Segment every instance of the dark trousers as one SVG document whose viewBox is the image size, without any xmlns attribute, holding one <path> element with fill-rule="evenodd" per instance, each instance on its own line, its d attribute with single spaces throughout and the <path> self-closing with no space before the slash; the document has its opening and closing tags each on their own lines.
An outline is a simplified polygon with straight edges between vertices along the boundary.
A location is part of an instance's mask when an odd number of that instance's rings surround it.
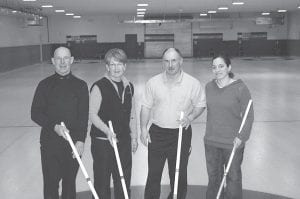
<svg viewBox="0 0 300 199">
<path fill-rule="evenodd" d="M 68 146 L 60 148 L 50 149 L 46 147 L 41 146 L 41 157 L 42 167 L 44 186 L 44 199 L 59 199 L 59 192 L 58 194 L 59 184 L 60 180 L 62 180 L 62 190 L 61 199 L 76 199 L 76 177 L 78 170 L 79 166 L 76 159 L 73 159 L 72 156 L 71 148 Z"/>
<path fill-rule="evenodd" d="M 169 129 L 161 128 L 153 124 L 152 125 L 149 130 L 151 141 L 148 145 L 148 174 L 146 186 L 145 191 L 145 199 L 159 199 L 161 190 L 161 178 L 166 159 L 168 162 L 169 177 L 170 179 L 171 191 L 167 199 L 173 198 L 173 192 L 175 175 L 176 159 L 177 152 L 178 134 L 178 129 Z M 190 126 L 187 130 L 183 129 L 182 140 L 181 156 L 180 161 L 179 176 L 178 187 L 178 199 L 185 199 L 187 192 L 187 168 L 191 145 L 191 141 L 192 131 Z"/>
<path fill-rule="evenodd" d="M 124 199 L 124 195 L 122 187 L 120 175 L 118 169 L 114 151 L 113 147 L 110 144 L 108 140 L 104 140 L 92 138 L 92 142 L 91 149 L 93 160 L 94 182 L 95 189 L 100 199 L 111 199 L 110 184 L 110 179 L 112 174 L 113 179 L 114 189 L 114 193 L 115 199 Z M 129 196 L 130 194 L 131 173 L 132 163 L 131 140 L 130 137 L 123 139 L 119 139 L 117 144 L 119 153 L 126 185 Z"/>
<path fill-rule="evenodd" d="M 206 193 L 206 199 L 215 199 L 224 174 L 224 164 L 226 167 L 232 150 L 233 149 L 227 149 L 219 148 L 205 144 L 205 150 L 207 170 L 209 179 L 208 185 Z M 242 148 L 238 148 L 235 153 L 231 166 L 226 178 L 226 187 L 223 191 L 220 198 L 223 199 L 242 199 L 242 177 L 241 166 L 243 159 L 244 147 Z"/>
</svg>

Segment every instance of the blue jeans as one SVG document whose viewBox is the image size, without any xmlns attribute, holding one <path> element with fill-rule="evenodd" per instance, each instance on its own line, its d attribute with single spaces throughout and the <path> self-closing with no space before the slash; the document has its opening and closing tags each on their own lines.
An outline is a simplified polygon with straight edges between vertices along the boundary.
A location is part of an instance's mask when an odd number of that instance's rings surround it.
<svg viewBox="0 0 300 199">
<path fill-rule="evenodd" d="M 206 199 L 216 199 L 217 193 L 223 177 L 224 173 L 224 164 L 226 167 L 232 150 L 233 149 L 227 149 L 219 148 L 205 144 L 206 163 L 209 181 L 206 193 Z M 242 148 L 238 148 L 235 153 L 231 166 L 226 178 L 226 187 L 224 188 L 220 198 L 223 199 L 242 199 L 242 179 L 241 166 L 243 159 L 244 147 Z"/>
</svg>

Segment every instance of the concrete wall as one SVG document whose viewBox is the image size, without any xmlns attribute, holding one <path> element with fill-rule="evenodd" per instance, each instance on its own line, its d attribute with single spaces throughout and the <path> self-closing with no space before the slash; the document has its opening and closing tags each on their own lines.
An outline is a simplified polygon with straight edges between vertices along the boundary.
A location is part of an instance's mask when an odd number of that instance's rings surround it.
<svg viewBox="0 0 300 199">
<path fill-rule="evenodd" d="M 192 57 L 192 43 L 191 36 L 192 34 L 191 23 L 164 23 L 160 24 L 147 24 L 145 30 L 145 34 L 152 34 L 156 35 L 163 34 L 173 34 L 174 36 L 174 41 L 170 42 L 161 42 L 157 41 L 145 42 L 145 57 L 149 58 L 154 57 L 161 57 L 162 53 L 164 49 L 170 47 L 174 47 L 180 50 L 183 56 L 188 57 Z"/>
<path fill-rule="evenodd" d="M 295 40 L 300 40 L 300 12 L 298 11 L 299 12 L 294 12 L 289 14 L 287 22 L 288 24 L 288 38 L 286 39 Z"/>
<path fill-rule="evenodd" d="M 44 19 L 44 26 L 25 26 L 25 18 L 21 16 L 6 15 L 2 15 L 0 18 L 0 72 L 2 72 L 33 64 L 40 62 L 42 56 L 44 60 L 48 60 L 51 46 L 47 45 L 48 37 L 46 22 L 46 19 Z"/>
<path fill-rule="evenodd" d="M 237 32 L 267 32 L 268 40 L 278 40 L 287 39 L 287 29 L 288 31 L 287 17 L 284 17 L 284 21 L 283 25 L 256 25 L 255 21 L 257 17 L 261 16 L 258 14 L 246 14 L 242 15 L 234 14 L 229 18 L 221 19 L 204 19 L 199 22 L 194 22 L 192 25 L 192 33 L 223 33 L 223 40 L 226 41 L 237 40 Z"/>
<path fill-rule="evenodd" d="M 26 26 L 24 22 L 25 18 L 20 16 L 7 16 L 4 15 L 0 16 L 0 47 L 24 46 L 29 45 L 38 45 L 41 43 L 47 43 L 48 40 L 47 35 L 46 19 L 44 19 L 44 26 Z"/>
<path fill-rule="evenodd" d="M 44 19 L 42 27 L 29 27 L 25 25 L 23 16 L 0 16 L 0 71 L 5 71 L 40 62 L 40 45 L 43 44 L 43 59 L 48 60 L 51 56 L 54 44 L 66 45 L 66 35 L 97 35 L 97 47 L 102 51 L 108 48 L 115 47 L 125 48 L 125 34 L 137 34 L 137 41 L 142 43 L 144 47 L 144 34 L 150 31 L 142 24 L 128 24 L 120 23 L 120 21 L 130 18 L 127 16 L 112 16 L 114 15 L 84 17 L 79 20 L 64 16 L 55 16 L 49 17 L 48 22 Z M 195 33 L 223 33 L 223 37 L 225 49 L 228 47 L 232 52 L 236 52 L 237 44 L 237 32 L 267 32 L 268 38 L 263 55 L 273 54 L 274 43 L 279 41 L 282 47 L 281 51 L 283 52 L 276 55 L 300 55 L 300 49 L 299 45 L 300 35 L 300 14 L 298 10 L 297 12 L 289 13 L 284 17 L 284 23 L 281 25 L 255 25 L 255 19 L 258 14 L 246 14 L 233 16 L 223 19 L 213 19 L 199 20 L 198 22 L 177 24 L 175 30 L 170 23 L 169 25 L 161 24 L 167 27 L 175 35 L 174 46 L 182 48 L 183 54 L 190 57 L 193 53 L 193 46 L 192 35 Z"/>
<path fill-rule="evenodd" d="M 291 13 L 288 18 L 288 39 L 287 52 L 288 50 L 289 55 L 293 55 L 300 56 L 300 22 L 299 24 L 300 18 L 300 13 L 299 11 L 297 12 Z"/>
<path fill-rule="evenodd" d="M 284 23 L 280 25 L 255 25 L 255 19 L 261 15 L 257 14 L 249 14 L 247 13 L 242 15 L 238 14 L 233 14 L 229 17 L 224 19 L 202 19 L 197 22 L 193 22 L 152 24 L 129 24 L 119 23 L 127 17 L 107 16 L 84 17 L 80 20 L 64 17 L 50 17 L 49 22 L 50 38 L 50 42 L 55 43 L 66 43 L 66 35 L 97 35 L 97 43 L 117 43 L 119 47 L 125 40 L 125 34 L 137 34 L 138 42 L 144 42 L 144 34 L 174 34 L 174 41 L 173 45 L 181 50 L 184 56 L 189 57 L 194 56 L 192 36 L 195 33 L 223 33 L 223 41 L 229 41 L 229 46 L 233 48 L 237 48 L 237 32 L 267 32 L 267 39 L 270 40 L 262 53 L 259 52 L 255 53 L 255 45 L 250 45 L 254 48 L 248 52 L 252 52 L 249 56 L 255 55 L 256 56 L 274 55 L 273 49 L 277 40 L 286 40 L 288 36 L 288 25 L 286 15 L 284 18 Z M 155 57 L 154 55 L 159 54 L 165 46 L 169 44 L 148 42 L 149 43 L 145 43 L 145 57 Z M 102 47 L 96 47 L 99 49 Z"/>
<path fill-rule="evenodd" d="M 97 35 L 98 42 L 125 42 L 125 34 L 138 34 L 138 42 L 144 42 L 144 33 L 151 33 L 144 26 L 143 24 L 127 24 L 119 23 L 119 21 L 124 19 L 124 17 L 112 16 L 96 16 L 92 17 L 83 17 L 83 19 L 79 20 L 63 17 L 49 17 L 50 42 L 55 43 L 66 43 L 66 35 L 83 35 L 90 34 Z M 217 32 L 223 32 L 224 40 L 237 40 L 237 32 L 268 32 L 268 39 L 277 40 L 287 39 L 288 33 L 287 17 L 285 17 L 285 23 L 282 25 L 269 26 L 271 25 L 255 25 L 255 18 L 260 15 L 248 15 L 245 16 L 235 17 L 231 19 L 220 19 L 211 21 L 208 19 L 204 21 L 192 23 L 192 33 Z M 174 29 L 173 25 L 161 24 L 161 32 L 166 32 L 164 26 L 171 28 L 168 33 Z M 297 21 L 293 22 L 297 24 Z"/>
<path fill-rule="evenodd" d="M 50 42 L 53 43 L 66 43 L 66 36 L 69 35 L 97 35 L 97 40 L 99 43 L 104 42 L 125 42 L 125 34 L 138 34 L 138 42 L 144 41 L 144 24 L 125 24 L 119 23 L 120 18 L 116 16 L 104 16 L 84 17 L 79 20 L 66 17 L 59 17 L 55 16 L 49 18 Z"/>
</svg>

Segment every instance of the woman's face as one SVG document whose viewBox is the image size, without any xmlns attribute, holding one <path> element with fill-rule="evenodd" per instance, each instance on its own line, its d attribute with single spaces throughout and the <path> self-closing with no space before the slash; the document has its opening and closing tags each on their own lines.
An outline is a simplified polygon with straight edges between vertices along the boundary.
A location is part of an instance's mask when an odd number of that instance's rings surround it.
<svg viewBox="0 0 300 199">
<path fill-rule="evenodd" d="M 109 76 L 115 79 L 119 79 L 120 78 L 124 75 L 126 68 L 126 64 L 123 63 L 116 60 L 117 59 L 112 58 L 110 61 L 110 63 L 106 65 L 106 68 L 108 72 Z"/>
<path fill-rule="evenodd" d="M 215 79 L 220 80 L 228 77 L 228 75 L 231 69 L 231 65 L 227 66 L 223 58 L 219 57 L 215 59 L 214 58 L 212 65 L 212 72 L 214 73 L 215 77 Z"/>
</svg>

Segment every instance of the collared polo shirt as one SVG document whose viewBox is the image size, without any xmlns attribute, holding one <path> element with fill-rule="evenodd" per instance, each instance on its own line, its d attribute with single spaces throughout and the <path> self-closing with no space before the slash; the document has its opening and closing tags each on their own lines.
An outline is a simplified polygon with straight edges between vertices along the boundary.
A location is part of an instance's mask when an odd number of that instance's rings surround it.
<svg viewBox="0 0 300 199">
<path fill-rule="evenodd" d="M 146 83 L 146 87 L 145 92 L 143 98 L 142 105 L 150 109 L 151 109 L 151 122 L 163 128 L 178 128 L 179 124 L 180 112 L 183 111 L 185 115 L 189 115 L 192 111 L 194 107 L 206 107 L 205 91 L 200 83 L 197 79 L 186 73 L 182 71 L 180 75 L 176 81 L 170 84 L 167 79 L 166 73 L 164 72 L 153 77 Z"/>
</svg>

